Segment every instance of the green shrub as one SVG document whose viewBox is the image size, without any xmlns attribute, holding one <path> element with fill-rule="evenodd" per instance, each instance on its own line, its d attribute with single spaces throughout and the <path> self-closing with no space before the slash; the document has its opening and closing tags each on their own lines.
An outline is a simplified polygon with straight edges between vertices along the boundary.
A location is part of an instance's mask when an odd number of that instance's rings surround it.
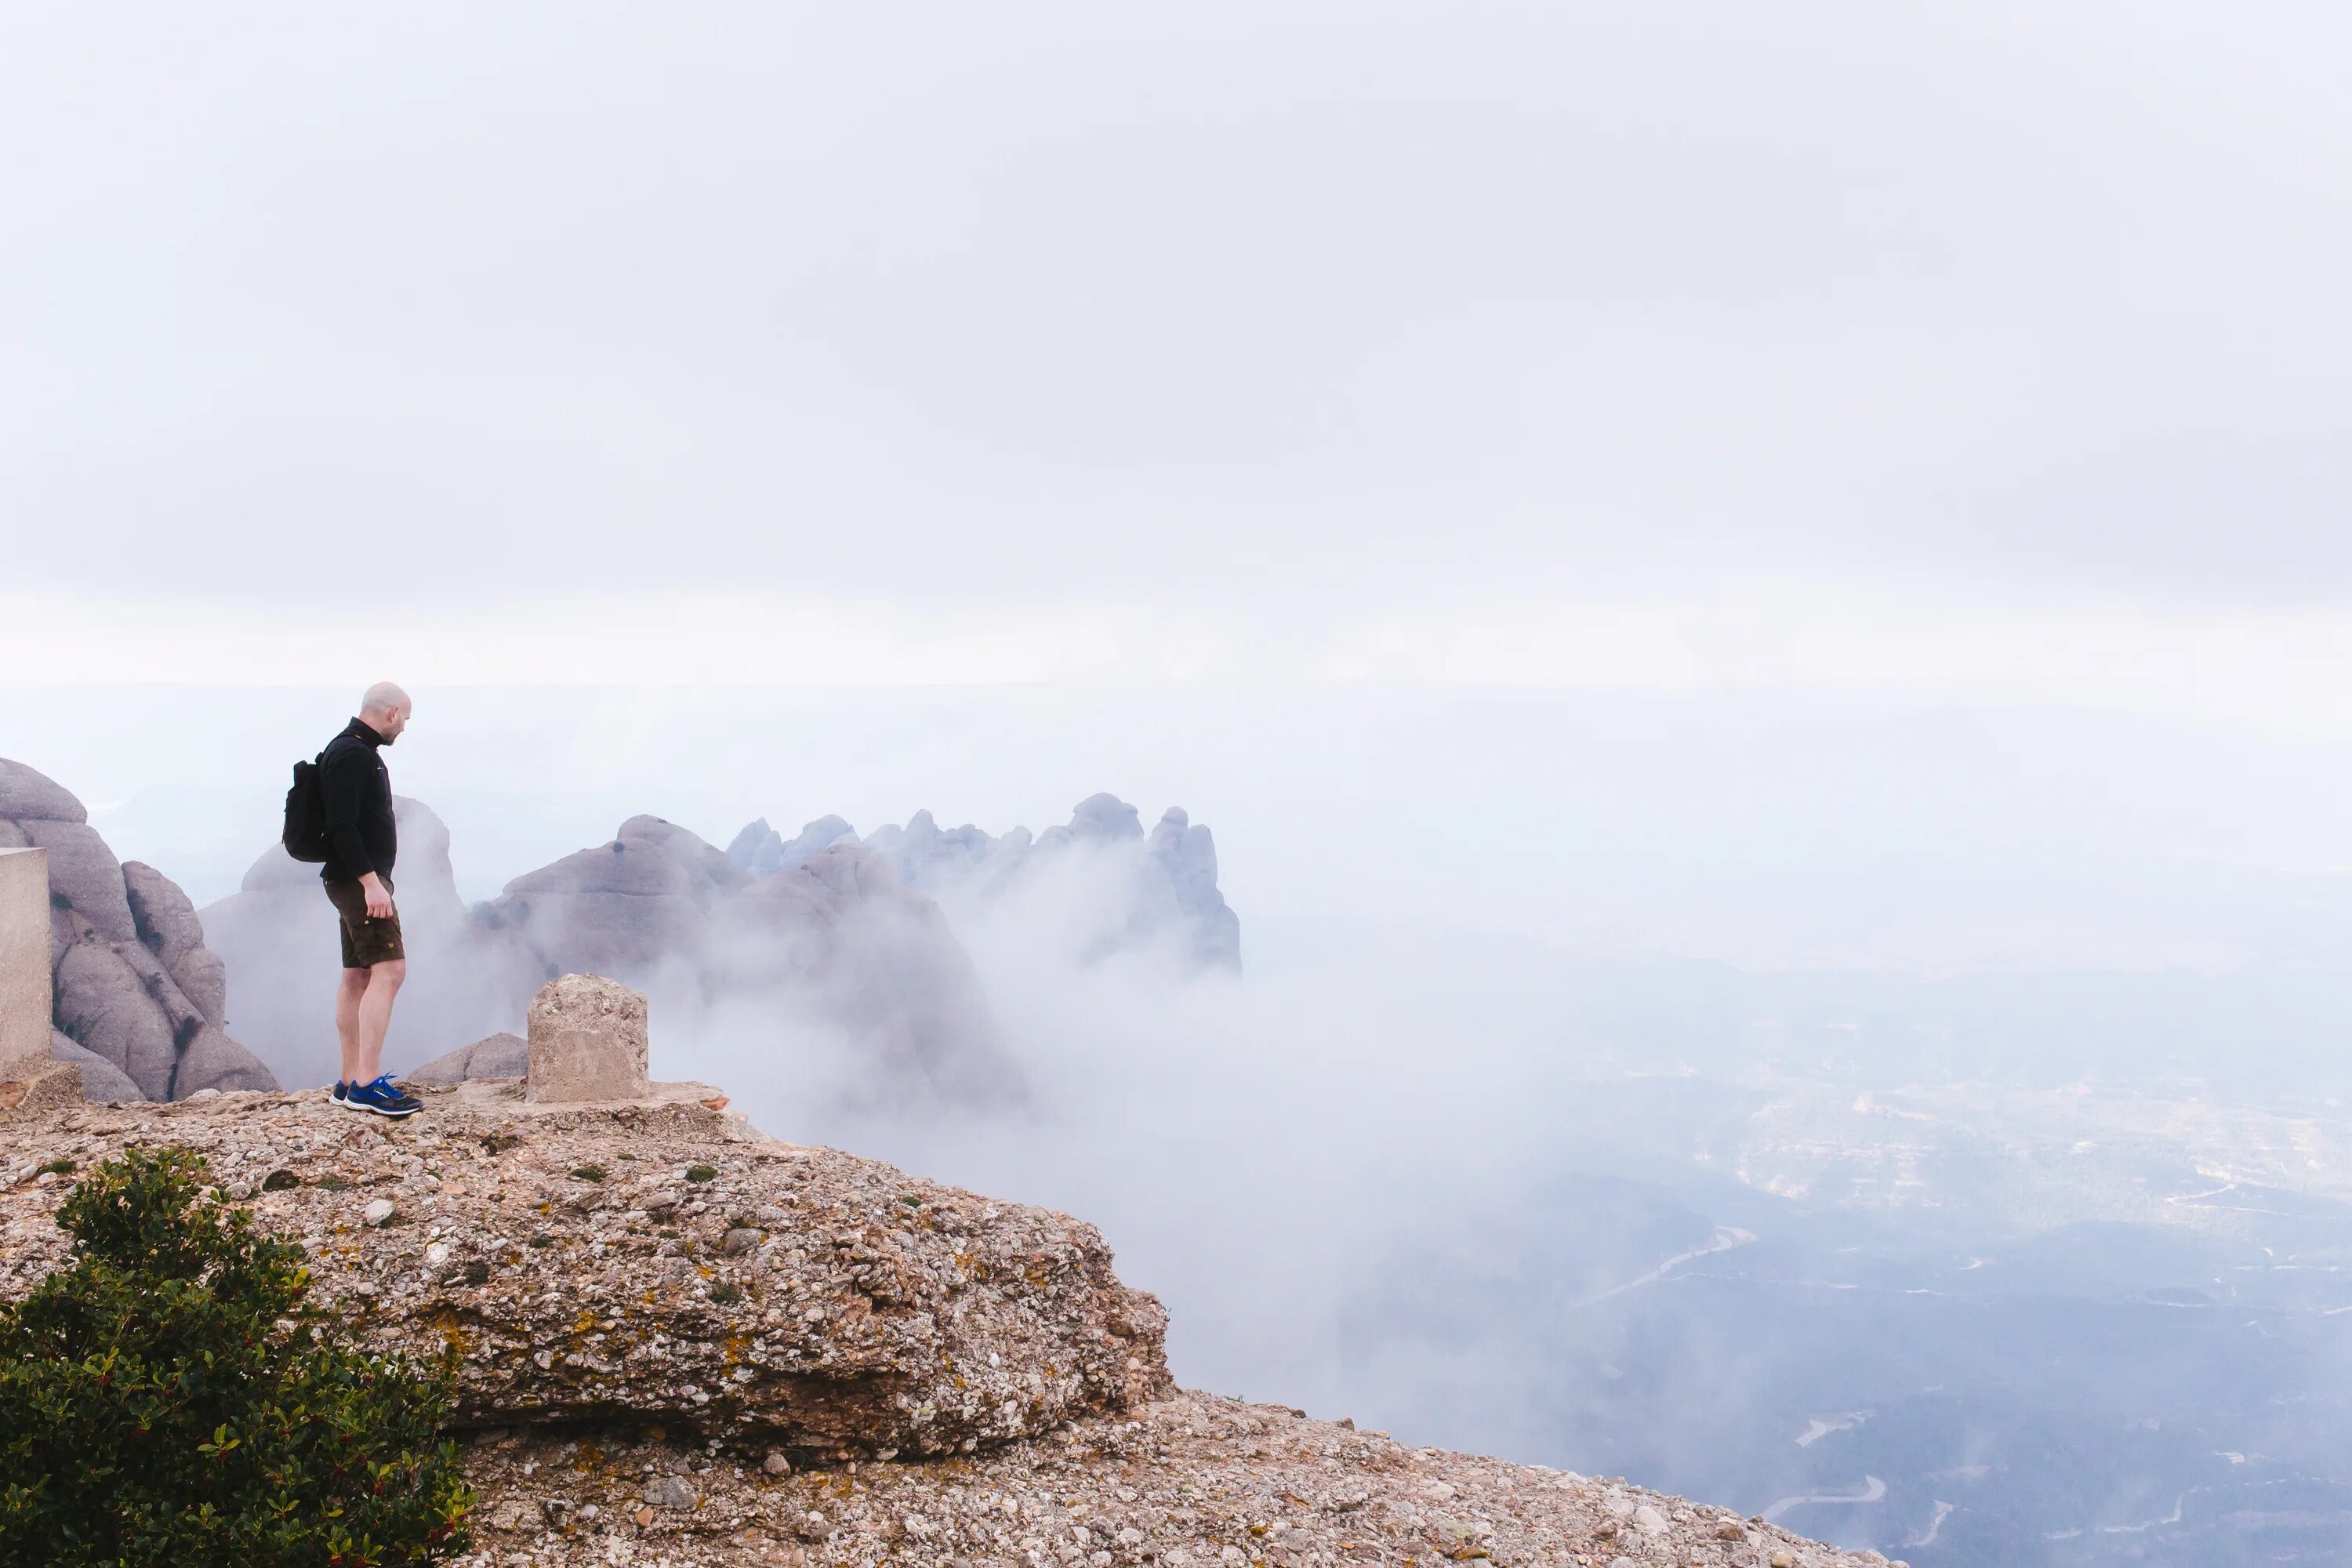
<svg viewBox="0 0 2352 1568">
<path fill-rule="evenodd" d="M 474 1500 L 439 1429 L 449 1407 L 452 1366 L 368 1354 L 352 1346 L 339 1319 L 309 1304 L 302 1249 L 259 1235 L 249 1214 L 203 1192 L 210 1180 L 201 1158 L 184 1151 L 132 1152 L 95 1170 L 61 1205 L 57 1221 L 75 1237 L 71 1261 L 0 1312 L 0 1568 L 369 1568 L 436 1562 L 463 1549 L 465 1514 Z"/>
<path fill-rule="evenodd" d="M 574 1178 L 592 1183 L 600 1183 L 605 1179 L 607 1173 L 602 1165 L 591 1163 L 574 1168 L 571 1173 Z"/>
<path fill-rule="evenodd" d="M 71 1174 L 76 1169 L 76 1162 L 70 1158 L 59 1157 L 37 1166 L 37 1173 L 58 1175 Z"/>
<path fill-rule="evenodd" d="M 707 1164 L 697 1163 L 688 1167 L 685 1173 L 685 1178 L 688 1183 L 700 1184 L 713 1181 L 718 1173 L 716 1169 Z"/>
</svg>

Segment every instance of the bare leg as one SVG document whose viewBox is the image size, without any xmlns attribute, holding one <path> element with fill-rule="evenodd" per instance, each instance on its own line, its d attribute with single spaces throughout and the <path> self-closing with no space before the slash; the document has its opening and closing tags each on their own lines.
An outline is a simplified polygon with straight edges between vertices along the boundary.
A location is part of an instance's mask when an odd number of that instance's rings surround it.
<svg viewBox="0 0 2352 1568">
<path fill-rule="evenodd" d="M 357 1037 L 351 1068 L 352 1083 L 365 1083 L 378 1076 L 384 1041 L 394 1000 L 405 974 L 405 960 L 394 960 L 373 964 L 366 973 L 366 984 L 356 1008 Z"/>
<path fill-rule="evenodd" d="M 363 968 L 341 970 L 335 1000 L 335 1017 L 341 1049 L 341 1079 L 344 1082 L 365 1081 L 353 1079 L 359 1060 L 359 1017 L 361 1000 L 368 986 L 370 971 Z"/>
</svg>

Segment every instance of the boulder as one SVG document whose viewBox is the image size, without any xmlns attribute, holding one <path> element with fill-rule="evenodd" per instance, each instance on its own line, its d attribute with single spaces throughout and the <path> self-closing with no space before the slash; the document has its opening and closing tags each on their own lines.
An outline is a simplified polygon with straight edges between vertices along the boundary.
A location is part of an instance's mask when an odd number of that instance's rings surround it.
<svg viewBox="0 0 2352 1568">
<path fill-rule="evenodd" d="M 205 1090 L 227 1092 L 245 1090 L 277 1091 L 281 1087 L 273 1073 L 248 1050 L 211 1025 L 201 1026 L 181 1055 L 170 1089 L 169 1098 L 181 1100 Z"/>
<path fill-rule="evenodd" d="M 435 1058 L 402 1077 L 408 1083 L 446 1087 L 477 1079 L 519 1079 L 526 1076 L 529 1065 L 529 1044 L 522 1037 L 502 1031 Z"/>
<path fill-rule="evenodd" d="M 123 869 L 97 831 L 84 823 L 34 818 L 17 823 L 30 845 L 47 850 L 52 900 L 61 898 L 110 942 L 137 942 L 139 935 L 126 895 Z"/>
<path fill-rule="evenodd" d="M 617 983 L 594 974 L 569 974 L 549 983 L 535 996 L 529 1010 L 528 1065 L 524 1086 L 525 1099 L 534 1101 L 611 1101 L 644 1099 L 649 1093 L 647 1011 L 645 996 Z"/>
<path fill-rule="evenodd" d="M 136 1102 L 146 1099 L 134 1082 L 107 1059 L 83 1047 L 63 1033 L 52 1031 L 52 1057 L 56 1061 L 74 1063 L 80 1068 L 84 1097 L 91 1100 Z"/>
<path fill-rule="evenodd" d="M 137 975 L 142 990 L 163 1015 L 176 1048 L 184 1047 L 207 1021 L 204 1014 L 180 988 L 158 959 L 141 942 L 114 943 L 116 952 Z"/>
<path fill-rule="evenodd" d="M 20 763 L 0 757 L 0 817 L 20 822 L 36 819 L 78 824 L 87 822 L 87 815 L 78 798 L 42 773 Z"/>
<path fill-rule="evenodd" d="M 177 885 L 152 867 L 142 862 L 122 862 L 121 878 L 138 937 L 169 970 L 187 953 L 204 945 L 204 931 L 191 901 Z"/>
<path fill-rule="evenodd" d="M 201 946 L 188 951 L 168 972 L 175 984 L 208 1021 L 216 1026 L 226 1026 L 226 975 L 224 959 L 207 948 Z"/>
<path fill-rule="evenodd" d="M 205 945 L 205 931 L 191 901 L 178 885 L 151 866 L 132 860 L 122 867 L 127 899 L 141 942 L 154 954 L 180 990 L 206 1019 L 216 1026 L 226 1025 L 226 968 L 221 959 Z"/>
<path fill-rule="evenodd" d="M 62 953 L 55 976 L 54 1019 L 58 1029 L 129 1077 L 145 1099 L 167 1100 L 180 1045 L 171 1021 L 142 982 L 138 969 L 85 921 L 76 919 L 72 928 L 77 934 Z M 144 954 L 144 950 L 133 942 L 123 946 Z"/>
</svg>

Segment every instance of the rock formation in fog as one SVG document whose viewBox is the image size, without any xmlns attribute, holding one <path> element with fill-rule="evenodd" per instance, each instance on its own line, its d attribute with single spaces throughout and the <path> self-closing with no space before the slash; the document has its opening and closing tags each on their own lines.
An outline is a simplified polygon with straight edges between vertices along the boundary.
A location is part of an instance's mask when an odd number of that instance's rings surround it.
<svg viewBox="0 0 2352 1568">
<path fill-rule="evenodd" d="M 119 863 L 76 796 L 30 767 L 0 758 L 0 847 L 47 850 L 51 905 L 54 1055 L 82 1066 L 85 1095 L 93 1100 L 183 1100 L 203 1089 L 275 1089 L 278 1084 L 264 1065 L 226 1033 L 227 988 L 224 962 L 206 945 L 205 929 L 183 889 L 155 868 L 138 862 Z"/>
<path fill-rule="evenodd" d="M 747 826 L 735 837 L 727 852 L 730 860 L 754 875 L 762 877 L 800 866 L 823 850 L 843 841 L 856 843 L 856 836 L 851 825 L 838 816 L 827 816 L 807 825 L 797 837 L 787 842 L 762 817 Z"/>
<path fill-rule="evenodd" d="M 1069 823 L 1034 837 L 1023 826 L 996 837 L 971 824 L 942 831 L 929 810 L 919 811 L 904 826 L 885 825 L 861 841 L 907 888 L 983 905 L 1015 893 L 1063 903 L 1075 922 L 1079 958 L 1090 961 L 1121 948 L 1166 942 L 1198 967 L 1239 969 L 1239 921 L 1218 889 L 1214 841 L 1206 825 L 1192 824 L 1182 808 L 1171 807 L 1147 836 L 1137 809 L 1106 792 L 1079 802 Z M 811 822 L 794 840 L 786 841 L 762 818 L 746 826 L 730 844 L 728 858 L 754 878 L 799 866 L 833 845 L 857 841 L 852 826 L 836 816 Z"/>
<path fill-rule="evenodd" d="M 650 993 L 655 1004 L 656 1042 L 667 1020 L 676 1026 L 722 1009 L 738 1033 L 816 1025 L 842 1039 L 856 1061 L 851 1096 L 932 1096 L 957 1103 L 986 1103 L 1022 1094 L 1021 1077 L 1003 1047 L 971 963 L 935 903 L 904 888 L 854 841 L 832 844 L 760 877 L 685 828 L 649 815 L 623 823 L 615 837 L 510 880 L 498 897 L 470 910 L 459 899 L 448 861 L 449 833 L 427 807 L 395 797 L 401 857 L 394 875 L 397 901 L 411 963 L 397 1008 L 387 1060 L 431 1059 L 436 1077 L 505 1076 L 465 1044 L 520 1023 L 531 996 L 549 980 L 570 972 L 603 974 Z M 331 1023 L 325 1018 L 337 962 L 333 918 L 314 871 L 272 847 L 247 874 L 241 891 L 204 912 L 232 974 L 273 976 L 267 1012 L 245 1019 L 255 1046 L 296 1082 L 333 1076 Z"/>
</svg>

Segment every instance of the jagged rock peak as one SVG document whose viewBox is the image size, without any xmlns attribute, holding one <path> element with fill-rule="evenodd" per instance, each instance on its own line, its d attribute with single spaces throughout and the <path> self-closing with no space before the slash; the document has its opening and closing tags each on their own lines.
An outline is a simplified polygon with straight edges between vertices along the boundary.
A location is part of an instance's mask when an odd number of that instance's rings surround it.
<svg viewBox="0 0 2352 1568">
<path fill-rule="evenodd" d="M 787 842 L 762 816 L 738 832 L 726 852 L 730 861 L 756 876 L 763 877 L 799 867 L 835 844 L 856 841 L 856 830 L 845 818 L 829 815 L 806 824 L 796 837 Z"/>
<path fill-rule="evenodd" d="M 1065 852 L 1081 850 L 1095 857 L 1096 891 L 1075 914 L 1077 927 L 1108 920 L 1104 928 L 1085 932 L 1078 956 L 1089 961 L 1130 944 L 1171 943 L 1189 962 L 1204 967 L 1239 969 L 1239 921 L 1217 888 L 1217 862 L 1212 835 L 1180 806 L 1171 806 L 1147 836 L 1138 808 L 1109 793 L 1097 793 L 1074 806 L 1070 821 L 1034 836 L 1019 826 L 998 837 L 970 823 L 942 830 L 931 809 L 917 809 L 904 825 L 886 824 L 858 841 L 849 823 L 835 816 L 811 824 L 788 845 L 761 818 L 746 826 L 731 842 L 727 858 L 758 879 L 797 865 L 838 842 L 856 842 L 887 866 L 902 885 L 971 910 L 1022 886 L 1028 869 Z"/>
</svg>

